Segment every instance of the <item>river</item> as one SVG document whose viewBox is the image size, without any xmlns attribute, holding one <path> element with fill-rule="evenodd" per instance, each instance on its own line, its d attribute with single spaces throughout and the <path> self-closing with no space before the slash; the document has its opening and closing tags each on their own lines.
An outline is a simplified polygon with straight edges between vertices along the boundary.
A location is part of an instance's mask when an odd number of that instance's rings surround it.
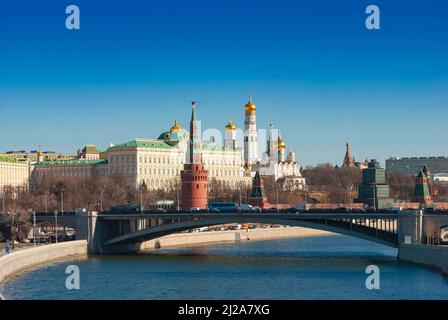
<svg viewBox="0 0 448 320">
<path fill-rule="evenodd" d="M 11 278 L 0 287 L 0 292 L 8 299 L 214 299 L 448 299 L 448 277 L 429 269 L 397 261 L 395 249 L 350 237 L 333 235 L 303 238 L 219 244 L 187 248 L 164 249 L 139 255 L 97 256 L 45 265 L 28 270 Z M 66 266 L 75 264 L 80 269 L 80 290 L 66 290 Z M 380 289 L 367 290 L 365 283 L 368 276 L 365 271 L 368 265 L 377 265 L 380 271 Z"/>
</svg>

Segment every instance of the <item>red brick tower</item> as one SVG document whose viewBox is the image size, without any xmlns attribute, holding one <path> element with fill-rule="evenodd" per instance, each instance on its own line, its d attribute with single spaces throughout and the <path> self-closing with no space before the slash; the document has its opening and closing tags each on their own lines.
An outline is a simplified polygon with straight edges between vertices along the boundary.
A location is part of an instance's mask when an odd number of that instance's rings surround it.
<svg viewBox="0 0 448 320">
<path fill-rule="evenodd" d="M 189 148 L 187 156 L 187 160 L 181 173 L 182 187 L 182 209 L 185 210 L 192 208 L 196 208 L 205 209 L 207 206 L 207 181 L 208 173 L 204 168 L 201 151 L 202 150 L 200 121 L 196 120 L 195 108 L 196 104 L 193 100 L 192 105 L 192 112 L 190 124 L 190 135 Z"/>
<path fill-rule="evenodd" d="M 253 206 L 259 207 L 262 209 L 270 207 L 270 205 L 266 198 L 265 194 L 264 185 L 262 178 L 260 176 L 258 171 L 257 171 L 253 180 L 252 189 L 251 195 L 250 195 L 249 199 L 249 203 Z"/>
</svg>

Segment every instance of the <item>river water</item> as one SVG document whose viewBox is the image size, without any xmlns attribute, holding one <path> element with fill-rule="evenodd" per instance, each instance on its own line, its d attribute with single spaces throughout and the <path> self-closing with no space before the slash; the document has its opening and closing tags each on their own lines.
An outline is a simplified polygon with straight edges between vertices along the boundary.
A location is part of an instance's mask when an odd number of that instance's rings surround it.
<svg viewBox="0 0 448 320">
<path fill-rule="evenodd" d="M 318 237 L 232 243 L 177 249 L 163 249 L 138 255 L 98 256 L 46 265 L 32 269 L 11 278 L 0 287 L 0 292 L 8 299 L 213 299 L 448 299 L 448 278 L 432 270 L 397 261 L 395 249 L 350 237 L 334 235 Z M 80 290 L 67 290 L 65 284 L 67 276 L 65 272 L 68 265 L 77 265 L 80 271 Z M 365 283 L 368 276 L 365 271 L 368 265 L 378 265 L 380 273 L 380 289 L 367 290 Z"/>
</svg>

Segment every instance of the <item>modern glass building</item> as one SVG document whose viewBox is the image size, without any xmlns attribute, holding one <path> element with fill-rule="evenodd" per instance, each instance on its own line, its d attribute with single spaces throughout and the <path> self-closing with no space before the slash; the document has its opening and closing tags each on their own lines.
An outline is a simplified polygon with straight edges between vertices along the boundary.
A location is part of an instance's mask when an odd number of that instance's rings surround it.
<svg viewBox="0 0 448 320">
<path fill-rule="evenodd" d="M 417 175 L 424 166 L 426 166 L 431 174 L 448 173 L 448 157 L 405 157 L 401 158 L 397 157 L 393 157 L 386 160 L 386 170 L 388 173 L 393 172 L 401 172 L 410 175 Z"/>
<path fill-rule="evenodd" d="M 385 171 L 379 164 L 376 160 L 372 160 L 368 163 L 368 167 L 362 170 L 362 183 L 358 189 L 358 197 L 355 202 L 367 204 L 371 208 L 378 209 L 382 209 L 389 208 L 393 206 L 393 199 L 390 198 L 389 185 L 386 184 Z"/>
</svg>

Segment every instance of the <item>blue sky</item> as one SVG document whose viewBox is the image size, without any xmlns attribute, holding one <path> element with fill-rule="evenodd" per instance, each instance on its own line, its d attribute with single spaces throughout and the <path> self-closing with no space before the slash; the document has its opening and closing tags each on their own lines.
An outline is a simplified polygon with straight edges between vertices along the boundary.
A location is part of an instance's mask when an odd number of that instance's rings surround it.
<svg viewBox="0 0 448 320">
<path fill-rule="evenodd" d="M 24 149 L 33 150 L 42 145 L 45 150 L 72 152 L 89 142 L 104 150 L 110 143 L 119 143 L 137 137 L 156 137 L 177 118 L 186 128 L 192 99 L 198 100 L 198 114 L 205 128 L 222 128 L 230 117 L 240 128 L 244 120 L 243 108 L 250 93 L 258 109 L 258 127 L 265 127 L 271 122 L 280 129 L 288 147 L 296 152 L 299 161 L 306 165 L 328 162 L 336 164 L 342 161 L 346 140 L 350 141 L 355 159 L 376 158 L 382 161 L 389 156 L 448 155 L 446 126 L 448 93 L 448 27 L 446 23 L 448 8 L 446 1 L 368 1 L 352 0 L 336 1 L 310 0 L 242 1 L 226 0 L 204 1 L 170 0 L 150 1 L 138 0 L 116 1 L 73 0 L 69 1 L 4 1 L 0 6 L 0 151 Z M 70 31 L 65 28 L 65 7 L 70 4 L 78 5 L 81 12 L 81 30 Z M 381 11 L 381 30 L 367 30 L 364 25 L 366 6 L 377 4 Z"/>
</svg>

